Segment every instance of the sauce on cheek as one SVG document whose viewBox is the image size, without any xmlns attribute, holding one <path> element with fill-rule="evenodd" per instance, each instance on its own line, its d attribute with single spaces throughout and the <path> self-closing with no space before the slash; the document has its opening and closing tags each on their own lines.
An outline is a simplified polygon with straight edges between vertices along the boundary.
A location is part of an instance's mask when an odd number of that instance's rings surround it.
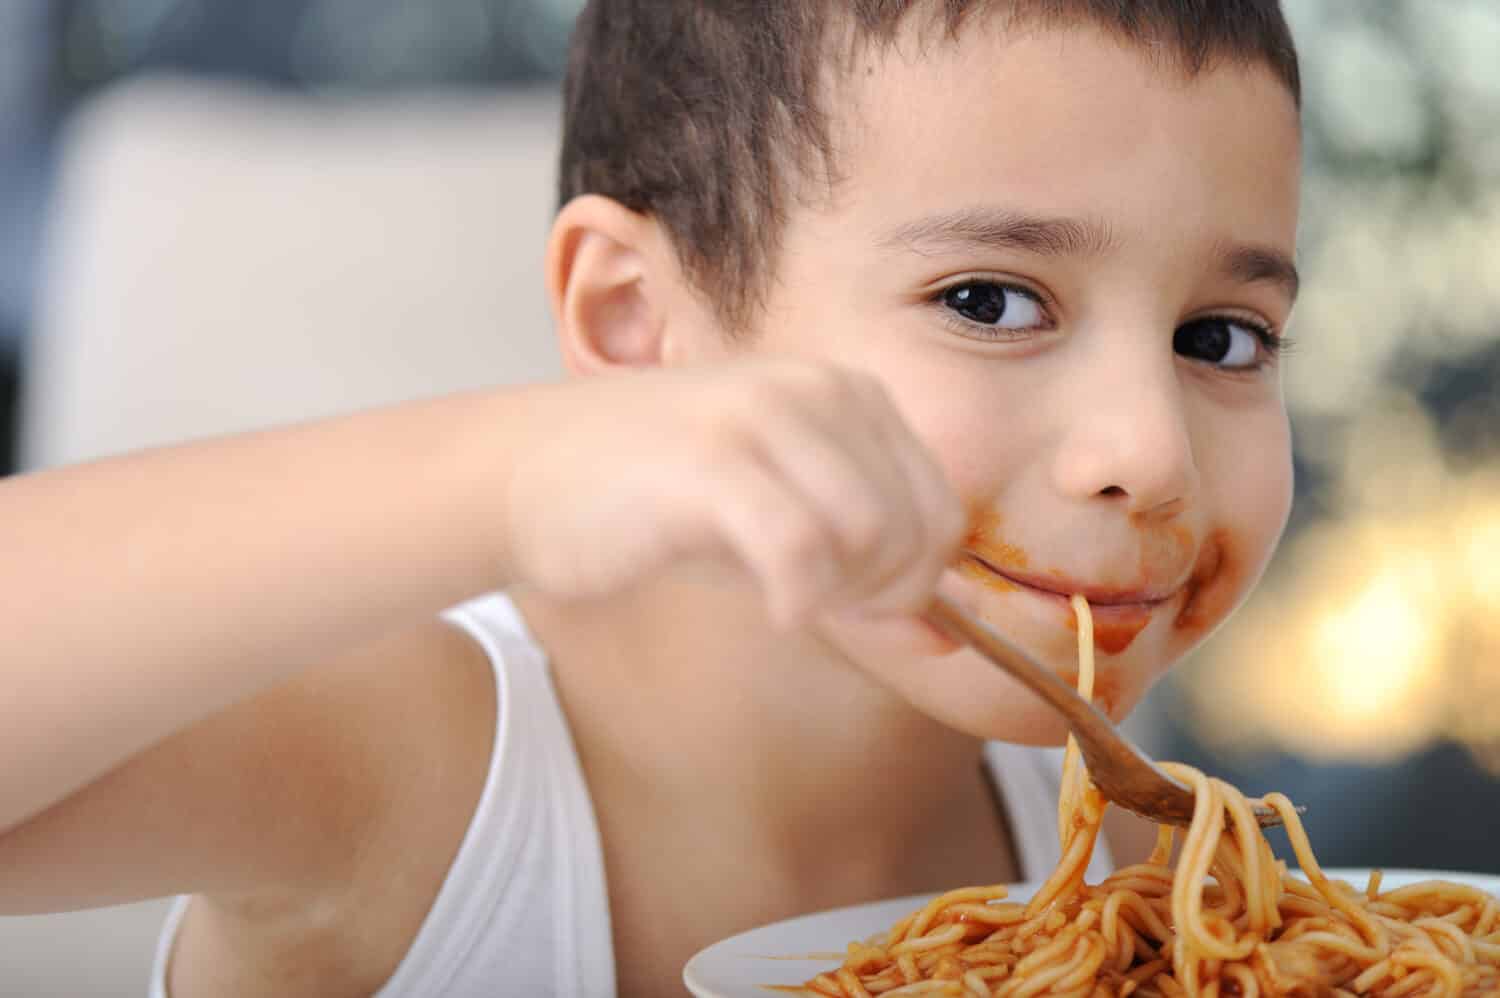
<svg viewBox="0 0 1500 998">
<path fill-rule="evenodd" d="M 1225 617 L 1233 605 L 1243 574 L 1243 568 L 1226 531 L 1220 530 L 1210 535 L 1185 587 L 1185 600 L 1174 621 L 1174 630 L 1199 636 Z"/>
</svg>

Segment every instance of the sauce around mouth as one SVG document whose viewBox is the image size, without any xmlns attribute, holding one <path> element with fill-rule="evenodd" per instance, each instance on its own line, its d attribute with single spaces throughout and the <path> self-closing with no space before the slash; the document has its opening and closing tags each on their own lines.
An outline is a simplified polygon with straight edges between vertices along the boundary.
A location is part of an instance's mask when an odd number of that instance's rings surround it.
<svg viewBox="0 0 1500 998">
<path fill-rule="evenodd" d="M 1029 558 L 1023 550 L 1000 539 L 1001 513 L 990 508 L 971 513 L 969 530 L 964 541 L 964 550 L 972 553 L 988 565 L 998 569 L 1025 570 L 1029 565 Z M 1018 587 L 979 566 L 969 564 L 966 558 L 963 570 L 976 579 L 1004 591 L 1013 591 Z"/>
<path fill-rule="evenodd" d="M 1094 645 L 1097 650 L 1108 655 L 1117 655 L 1124 652 L 1149 623 L 1150 616 L 1147 611 L 1123 619 L 1111 620 L 1096 614 L 1094 625 Z M 1075 618 L 1070 625 L 1076 630 L 1077 624 Z"/>
<path fill-rule="evenodd" d="M 1001 539 L 1001 513 L 992 509 L 977 509 L 970 516 L 970 526 L 963 548 L 975 557 L 962 559 L 958 566 L 961 573 L 995 592 L 1016 592 L 1024 587 L 1001 573 L 1007 570 L 1024 571 L 1029 568 L 1029 558 L 1024 550 Z M 1129 647 L 1150 622 L 1152 610 L 1142 606 L 1138 612 L 1117 613 L 1102 605 L 1094 616 L 1094 647 L 1105 655 L 1119 655 Z M 1218 575 L 1223 560 L 1217 552 L 1222 549 L 1222 539 L 1216 536 L 1211 541 L 1216 551 L 1202 559 L 1189 584 L 1185 601 L 1174 622 L 1180 630 L 1198 627 L 1199 608 L 1194 608 L 1194 597 Z M 1191 534 L 1180 525 L 1152 537 L 1152 542 L 1142 553 L 1142 572 L 1153 564 L 1183 556 L 1180 549 L 1191 544 Z M 1076 616 L 1069 610 L 1068 622 L 1071 629 L 1077 629 Z"/>
<path fill-rule="evenodd" d="M 1185 599 L 1174 621 L 1173 628 L 1182 631 L 1202 631 L 1226 615 L 1239 587 L 1234 583 L 1241 573 L 1226 536 L 1226 531 L 1216 531 L 1209 537 L 1185 587 Z"/>
</svg>

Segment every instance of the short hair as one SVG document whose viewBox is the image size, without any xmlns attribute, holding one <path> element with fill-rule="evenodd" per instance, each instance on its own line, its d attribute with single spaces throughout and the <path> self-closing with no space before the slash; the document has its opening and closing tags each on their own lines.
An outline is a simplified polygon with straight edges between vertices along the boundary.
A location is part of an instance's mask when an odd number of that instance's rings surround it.
<svg viewBox="0 0 1500 998">
<path fill-rule="evenodd" d="M 1223 61 L 1263 65 L 1285 84 L 1300 109 L 1298 56 L 1278 0 L 590 0 L 575 24 L 566 74 L 559 192 L 561 204 L 583 194 L 598 193 L 659 221 L 693 285 L 714 303 L 727 327 L 739 330 L 749 323 L 769 287 L 789 206 L 808 177 L 836 178 L 827 108 L 821 103 L 836 31 L 852 32 L 854 45 L 891 43 L 908 17 L 919 10 L 951 38 L 982 8 L 1041 25 L 1088 23 L 1172 61 L 1189 77 Z"/>
</svg>

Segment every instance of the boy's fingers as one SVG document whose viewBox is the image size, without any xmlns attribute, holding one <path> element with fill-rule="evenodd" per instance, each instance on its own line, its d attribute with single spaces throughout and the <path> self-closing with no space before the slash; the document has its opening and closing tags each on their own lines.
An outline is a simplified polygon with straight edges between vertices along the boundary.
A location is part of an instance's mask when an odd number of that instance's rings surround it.
<svg viewBox="0 0 1500 998">
<path fill-rule="evenodd" d="M 803 620 L 839 584 L 838 545 L 830 530 L 802 498 L 772 470 L 752 460 L 730 461 L 712 477 L 717 494 L 711 504 L 724 543 L 761 586 L 772 620 L 787 628 Z"/>
<path fill-rule="evenodd" d="M 849 412 L 841 414 L 843 426 L 820 414 L 787 411 L 766 417 L 766 457 L 825 519 L 840 545 L 842 579 L 835 598 L 853 601 L 873 593 L 900 574 L 920 547 L 918 515 L 908 479 L 879 439 L 858 419 L 851 421 Z"/>
<path fill-rule="evenodd" d="M 888 452 L 903 470 L 913 500 L 916 546 L 904 571 L 890 590 L 881 593 L 879 602 L 882 608 L 907 611 L 920 611 L 930 599 L 938 580 L 961 541 L 966 525 L 963 507 L 943 470 L 926 446 L 919 440 L 892 405 L 881 407 L 882 417 L 881 427 Z"/>
</svg>

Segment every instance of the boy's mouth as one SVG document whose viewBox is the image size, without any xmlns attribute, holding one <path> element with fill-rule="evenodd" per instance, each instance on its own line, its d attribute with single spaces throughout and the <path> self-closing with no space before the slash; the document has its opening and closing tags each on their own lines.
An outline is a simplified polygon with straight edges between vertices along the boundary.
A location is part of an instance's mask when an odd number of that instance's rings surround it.
<svg viewBox="0 0 1500 998">
<path fill-rule="evenodd" d="M 1117 654 L 1125 650 L 1150 621 L 1156 610 L 1172 602 L 1182 591 L 1182 585 L 1165 588 L 1120 588 L 1088 584 L 1052 575 L 1042 576 L 1014 569 L 1002 569 L 974 552 L 965 550 L 963 566 L 971 576 L 992 588 L 1026 593 L 1054 605 L 1072 628 L 1078 626 L 1069 601 L 1075 592 L 1088 600 L 1094 621 L 1095 647 L 1107 654 Z"/>
<path fill-rule="evenodd" d="M 1151 610 L 1165 604 L 1180 592 L 1181 586 L 1162 588 L 1118 588 L 1078 582 L 1050 574 L 1045 576 L 1011 569 L 1002 569 L 974 552 L 966 551 L 963 556 L 976 567 L 1015 588 L 1058 600 L 1065 604 L 1076 594 L 1084 596 L 1095 613 Z"/>
</svg>

